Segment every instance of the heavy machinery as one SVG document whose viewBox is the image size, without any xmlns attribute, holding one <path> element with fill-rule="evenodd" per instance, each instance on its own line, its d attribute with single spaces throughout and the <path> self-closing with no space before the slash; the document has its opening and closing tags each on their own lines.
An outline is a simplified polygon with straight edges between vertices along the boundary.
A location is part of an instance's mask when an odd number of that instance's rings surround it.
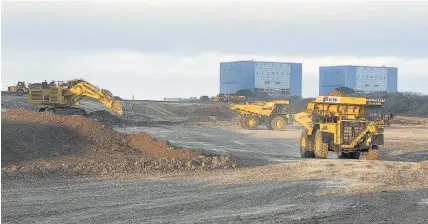
<svg viewBox="0 0 428 224">
<path fill-rule="evenodd" d="M 101 89 L 81 79 L 76 79 L 74 80 L 70 80 L 66 82 L 50 82 L 52 83 L 42 82 L 41 88 L 32 88 L 29 90 L 28 101 L 29 104 L 40 105 L 47 105 L 48 107 L 39 108 L 40 113 L 45 111 L 58 114 L 77 115 L 82 115 L 87 114 L 85 110 L 75 107 L 84 96 L 95 99 L 99 101 L 111 111 L 119 116 L 123 116 L 123 110 L 121 102 L 112 95 L 110 91 L 103 89 Z"/>
<path fill-rule="evenodd" d="M 211 102 L 210 98 L 207 96 L 205 95 L 200 97 L 200 102 L 203 103 L 207 103 Z"/>
<path fill-rule="evenodd" d="M 273 100 L 275 101 L 265 102 L 260 101 L 256 102 L 249 102 L 245 104 L 241 104 L 231 105 L 231 110 L 238 111 L 241 115 L 240 123 L 242 127 L 246 129 L 253 130 L 257 128 L 261 124 L 265 125 L 271 130 L 284 130 L 287 124 L 291 123 L 291 116 L 289 113 L 287 108 L 289 104 L 289 100 Z"/>
<path fill-rule="evenodd" d="M 225 94 L 221 93 L 216 96 L 212 98 L 212 102 L 220 102 L 237 103 L 245 103 L 247 97 L 234 94 Z"/>
<path fill-rule="evenodd" d="M 8 86 L 8 93 L 15 94 L 19 96 L 21 96 L 28 93 L 28 89 L 25 83 L 25 82 L 18 81 L 17 85 L 13 86 Z"/>
<path fill-rule="evenodd" d="M 332 96 L 345 96 L 349 95 L 348 96 L 356 93 L 353 89 L 346 87 L 340 87 L 336 88 L 327 95 Z"/>
<path fill-rule="evenodd" d="M 42 83 L 29 83 L 28 86 L 29 89 L 41 89 L 42 87 Z"/>
<path fill-rule="evenodd" d="M 387 115 L 382 112 L 382 105 L 385 100 L 375 99 L 367 99 L 363 97 L 356 97 L 346 96 L 341 92 L 336 90 L 332 92 L 330 96 L 319 96 L 307 105 L 306 111 L 295 114 L 294 119 L 306 129 L 302 131 L 300 142 L 300 150 L 302 158 L 327 158 L 328 152 L 331 151 L 336 152 L 340 158 L 346 158 L 357 159 L 361 157 L 368 160 L 374 160 L 378 159 L 379 151 L 379 146 L 384 144 L 384 127 L 389 126 L 389 121 L 392 117 L 391 113 Z"/>
</svg>

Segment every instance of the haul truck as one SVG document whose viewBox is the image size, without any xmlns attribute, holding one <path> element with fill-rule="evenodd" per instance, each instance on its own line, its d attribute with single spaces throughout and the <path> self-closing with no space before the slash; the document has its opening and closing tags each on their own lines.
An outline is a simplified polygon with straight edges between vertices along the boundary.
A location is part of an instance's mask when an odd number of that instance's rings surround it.
<svg viewBox="0 0 428 224">
<path fill-rule="evenodd" d="M 361 157 L 368 160 L 377 160 L 379 153 L 379 146 L 384 144 L 384 127 L 389 126 L 389 121 L 392 116 L 391 114 L 384 115 L 382 111 L 382 105 L 384 101 L 379 99 L 367 99 L 363 97 L 348 97 L 335 93 L 336 96 L 319 96 L 313 101 L 308 103 L 306 110 L 303 112 L 295 114 L 294 119 L 306 129 L 302 131 L 300 142 L 300 149 L 301 157 L 306 158 L 326 158 L 329 151 L 336 152 L 340 158 L 344 158 L 357 159 Z"/>
<path fill-rule="evenodd" d="M 257 128 L 261 124 L 267 126 L 271 130 L 281 130 L 285 129 L 287 124 L 291 123 L 291 117 L 288 111 L 289 101 L 287 100 L 273 100 L 275 101 L 263 102 L 262 101 L 256 102 L 249 102 L 245 104 L 236 104 L 231 106 L 231 109 L 239 112 L 241 116 L 240 121 L 241 126 L 246 129 L 253 130 Z"/>
</svg>

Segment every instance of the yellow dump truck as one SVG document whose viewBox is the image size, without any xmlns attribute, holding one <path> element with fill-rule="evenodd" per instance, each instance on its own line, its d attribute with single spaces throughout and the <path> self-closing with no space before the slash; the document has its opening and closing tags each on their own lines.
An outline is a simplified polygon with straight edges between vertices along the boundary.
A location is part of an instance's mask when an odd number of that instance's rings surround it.
<svg viewBox="0 0 428 224">
<path fill-rule="evenodd" d="M 357 159 L 361 157 L 368 160 L 374 160 L 378 159 L 379 151 L 379 146 L 384 144 L 384 127 L 389 125 L 389 120 L 393 117 L 389 114 L 387 115 L 382 112 L 383 100 L 372 100 L 361 97 L 353 97 L 339 96 L 342 94 L 335 94 L 336 96 L 319 96 L 313 101 L 308 103 L 306 111 L 295 114 L 294 119 L 306 129 L 302 131 L 300 142 L 300 150 L 302 158 L 327 158 L 328 152 L 331 151 L 336 152 L 340 158 L 346 158 Z"/>
<path fill-rule="evenodd" d="M 284 130 L 291 121 L 290 119 L 291 117 L 288 111 L 289 101 L 287 100 L 276 100 L 268 102 L 262 102 L 262 101 L 243 104 L 236 104 L 231 106 L 231 109 L 240 113 L 241 116 L 240 121 L 241 126 L 246 129 L 253 130 L 257 128 L 261 124 L 266 126 L 272 130 Z"/>
</svg>

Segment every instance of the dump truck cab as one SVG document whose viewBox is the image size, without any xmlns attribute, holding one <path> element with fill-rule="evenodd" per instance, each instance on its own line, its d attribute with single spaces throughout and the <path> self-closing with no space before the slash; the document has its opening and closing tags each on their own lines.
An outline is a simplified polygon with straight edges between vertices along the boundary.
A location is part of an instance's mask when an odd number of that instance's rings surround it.
<svg viewBox="0 0 428 224">
<path fill-rule="evenodd" d="M 257 128 L 261 124 L 267 126 L 271 130 L 281 130 L 285 129 L 286 125 L 291 122 L 290 115 L 288 110 L 289 102 L 288 100 L 275 100 L 270 102 L 262 101 L 248 102 L 244 104 L 236 104 L 230 107 L 233 110 L 239 112 L 241 116 L 240 121 L 241 126 L 246 129 L 253 130 Z"/>
<path fill-rule="evenodd" d="M 302 132 L 300 149 L 302 158 L 326 158 L 329 151 L 336 152 L 339 157 L 348 158 L 359 158 L 361 154 L 367 159 L 378 159 L 378 146 L 384 145 L 384 127 L 389 125 L 390 115 L 385 115 L 382 110 L 382 105 L 385 100 L 376 99 L 372 100 L 361 97 L 333 96 L 320 96 L 313 101 L 308 103 L 306 111 L 296 114 L 294 119 L 306 129 Z"/>
</svg>

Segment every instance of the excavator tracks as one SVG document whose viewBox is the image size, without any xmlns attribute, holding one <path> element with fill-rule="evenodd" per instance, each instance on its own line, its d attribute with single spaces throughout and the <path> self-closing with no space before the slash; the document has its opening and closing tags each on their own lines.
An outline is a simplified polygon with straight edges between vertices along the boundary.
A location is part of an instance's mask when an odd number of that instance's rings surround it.
<svg viewBox="0 0 428 224">
<path fill-rule="evenodd" d="M 47 112 L 59 115 L 74 115 L 83 116 L 87 115 L 86 111 L 80 108 L 74 107 L 44 107 L 46 108 L 41 108 L 37 111 L 42 112 Z"/>
</svg>

